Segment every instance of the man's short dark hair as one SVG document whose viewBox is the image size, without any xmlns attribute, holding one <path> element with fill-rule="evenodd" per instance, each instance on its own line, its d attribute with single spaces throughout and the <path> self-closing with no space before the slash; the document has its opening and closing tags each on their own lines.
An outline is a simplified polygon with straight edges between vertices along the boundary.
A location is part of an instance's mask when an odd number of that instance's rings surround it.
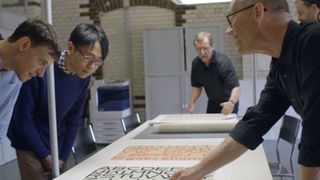
<svg viewBox="0 0 320 180">
<path fill-rule="evenodd" d="M 30 39 L 32 48 L 33 47 L 40 46 L 47 46 L 50 50 L 50 55 L 51 55 L 53 59 L 58 59 L 60 56 L 60 52 L 57 40 L 57 36 L 53 29 L 51 25 L 41 20 L 37 19 L 30 19 L 23 22 L 16 28 L 14 32 L 8 39 L 9 43 L 15 42 L 19 39 L 23 37 L 27 37 Z"/>
<path fill-rule="evenodd" d="M 320 0 L 302 0 L 307 7 L 309 7 L 313 4 L 316 4 L 319 9 L 320 7 Z"/>
<path fill-rule="evenodd" d="M 77 50 L 81 47 L 86 46 L 93 46 L 97 41 L 100 43 L 102 56 L 102 60 L 104 60 L 108 54 L 109 47 L 109 43 L 106 35 L 102 28 L 96 25 L 92 24 L 86 24 L 80 23 L 82 24 L 78 24 L 72 32 L 70 36 L 69 41 L 71 41 L 75 47 L 76 51 Z"/>
</svg>

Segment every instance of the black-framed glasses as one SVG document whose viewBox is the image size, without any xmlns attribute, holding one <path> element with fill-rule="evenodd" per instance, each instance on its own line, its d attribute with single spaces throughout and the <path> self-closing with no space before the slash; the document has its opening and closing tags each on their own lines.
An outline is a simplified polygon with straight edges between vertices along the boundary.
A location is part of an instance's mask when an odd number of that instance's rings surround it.
<svg viewBox="0 0 320 180">
<path fill-rule="evenodd" d="M 85 54 L 81 51 L 80 47 L 78 50 L 83 57 L 84 61 L 89 65 L 94 64 L 95 66 L 99 66 L 103 64 L 103 61 L 101 60 L 96 60 L 94 59 L 90 56 L 83 55 Z"/>
<path fill-rule="evenodd" d="M 240 12 L 244 11 L 255 6 L 255 4 L 250 4 L 252 5 L 247 6 L 236 11 L 232 13 L 227 15 L 226 17 L 230 27 L 232 27 L 231 15 L 232 16 L 233 16 Z"/>
<path fill-rule="evenodd" d="M 211 50 L 211 47 L 201 47 L 199 48 L 195 48 L 197 52 L 203 52 L 201 51 L 208 52 Z"/>
</svg>

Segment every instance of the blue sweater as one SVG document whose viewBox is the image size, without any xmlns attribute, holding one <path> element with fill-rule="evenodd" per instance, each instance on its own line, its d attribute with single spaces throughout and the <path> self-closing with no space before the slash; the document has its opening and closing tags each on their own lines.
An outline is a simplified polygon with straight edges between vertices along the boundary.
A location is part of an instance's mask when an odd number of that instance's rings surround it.
<svg viewBox="0 0 320 180">
<path fill-rule="evenodd" d="M 42 78 L 33 78 L 22 85 L 18 99 L 16 103 L 7 135 L 11 141 L 11 144 L 14 148 L 33 152 L 40 161 L 50 154 L 49 112 L 48 111 L 47 80 L 47 74 Z M 71 151 L 81 119 L 86 97 L 90 77 L 83 79 L 80 78 L 76 75 L 68 75 L 54 63 L 55 79 L 56 102 L 57 120 L 58 146 L 59 150 L 59 159 L 65 161 L 66 161 Z"/>
</svg>

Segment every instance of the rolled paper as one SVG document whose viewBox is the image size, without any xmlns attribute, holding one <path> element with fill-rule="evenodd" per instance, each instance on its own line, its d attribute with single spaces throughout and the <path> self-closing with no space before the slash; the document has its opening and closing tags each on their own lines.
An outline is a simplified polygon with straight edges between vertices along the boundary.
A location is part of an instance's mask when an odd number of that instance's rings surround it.
<svg viewBox="0 0 320 180">
<path fill-rule="evenodd" d="M 240 120 L 210 120 L 212 121 L 206 120 L 185 121 L 179 120 L 181 121 L 175 121 L 167 122 L 169 121 L 164 122 L 160 122 L 153 124 L 154 131 L 160 133 L 179 133 L 207 132 L 230 132 L 238 122 Z"/>
</svg>

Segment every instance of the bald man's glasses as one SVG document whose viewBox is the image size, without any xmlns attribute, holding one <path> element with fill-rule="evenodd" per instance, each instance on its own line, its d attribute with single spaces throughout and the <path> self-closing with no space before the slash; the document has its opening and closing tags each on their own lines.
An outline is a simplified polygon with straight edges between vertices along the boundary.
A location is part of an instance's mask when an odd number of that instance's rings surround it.
<svg viewBox="0 0 320 180">
<path fill-rule="evenodd" d="M 232 27 L 232 20 L 233 18 L 231 17 L 239 13 L 240 12 L 244 11 L 255 6 L 255 4 L 250 4 L 252 5 L 247 6 L 236 11 L 232 13 L 227 15 L 226 17 L 228 21 L 230 27 Z"/>
</svg>

